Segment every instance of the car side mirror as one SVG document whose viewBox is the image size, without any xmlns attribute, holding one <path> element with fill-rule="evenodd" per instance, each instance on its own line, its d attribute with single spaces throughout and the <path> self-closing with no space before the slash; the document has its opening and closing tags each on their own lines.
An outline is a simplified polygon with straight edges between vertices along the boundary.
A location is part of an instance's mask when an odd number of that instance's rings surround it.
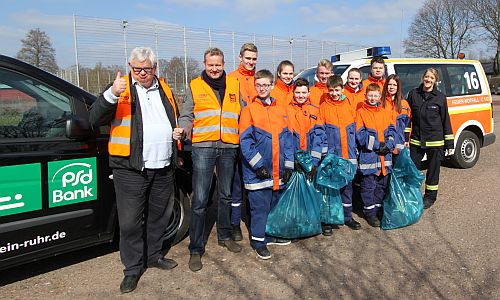
<svg viewBox="0 0 500 300">
<path fill-rule="evenodd" d="M 73 115 L 68 117 L 66 121 L 66 136 L 71 139 L 81 140 L 86 138 L 90 136 L 91 132 L 91 128 L 90 124 L 88 120 L 79 116 Z"/>
</svg>

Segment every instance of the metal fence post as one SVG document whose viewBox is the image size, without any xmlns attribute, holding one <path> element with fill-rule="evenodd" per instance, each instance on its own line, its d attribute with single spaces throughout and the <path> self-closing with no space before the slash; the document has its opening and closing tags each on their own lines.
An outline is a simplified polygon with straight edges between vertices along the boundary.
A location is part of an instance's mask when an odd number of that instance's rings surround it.
<svg viewBox="0 0 500 300">
<path fill-rule="evenodd" d="M 184 25 L 183 30 L 184 28 L 183 34 L 184 52 L 184 67 L 185 75 L 184 89 L 185 93 L 187 91 L 188 81 L 187 61 L 187 49 L 186 32 L 186 28 Z"/>
<path fill-rule="evenodd" d="M 123 20 L 122 23 L 123 30 L 124 44 L 124 51 L 125 63 L 124 68 L 125 66 L 125 72 L 128 73 L 128 68 L 127 51 L 127 40 L 126 36 L 127 32 L 126 29 L 128 25 L 128 21 L 127 20 Z"/>
<path fill-rule="evenodd" d="M 235 45 L 235 34 L 233 30 L 232 35 L 232 46 L 233 62 L 233 70 L 237 69 L 236 68 L 236 62 Z"/>
<path fill-rule="evenodd" d="M 160 58 L 158 46 L 158 27 L 155 23 L 155 48 L 157 60 L 157 67 L 156 74 L 157 72 L 157 77 L 160 77 L 160 62 L 159 64 Z"/>
<path fill-rule="evenodd" d="M 79 77 L 79 65 L 78 52 L 77 41 L 76 22 L 76 18 L 74 14 L 73 15 L 73 24 L 74 38 L 75 56 L 76 64 L 77 82 L 76 81 L 77 86 L 80 86 Z"/>
</svg>

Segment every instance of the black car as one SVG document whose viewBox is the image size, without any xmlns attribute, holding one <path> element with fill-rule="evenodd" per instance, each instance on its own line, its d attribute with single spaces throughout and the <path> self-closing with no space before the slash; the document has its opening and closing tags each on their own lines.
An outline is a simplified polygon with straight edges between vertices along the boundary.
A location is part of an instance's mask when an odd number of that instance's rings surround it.
<svg viewBox="0 0 500 300">
<path fill-rule="evenodd" d="M 15 59 L 0 55 L 0 269 L 89 246 L 112 241 L 118 226 L 111 170 L 108 165 L 108 150 L 109 126 L 91 128 L 88 119 L 90 105 L 96 100 L 95 96 L 51 74 Z M 188 227 L 191 180 L 189 169 L 176 171 L 177 184 L 175 209 L 169 224 L 165 231 L 165 237 L 170 244 L 178 242 L 186 235 Z M 183 166 L 190 167 L 187 161 Z"/>
</svg>

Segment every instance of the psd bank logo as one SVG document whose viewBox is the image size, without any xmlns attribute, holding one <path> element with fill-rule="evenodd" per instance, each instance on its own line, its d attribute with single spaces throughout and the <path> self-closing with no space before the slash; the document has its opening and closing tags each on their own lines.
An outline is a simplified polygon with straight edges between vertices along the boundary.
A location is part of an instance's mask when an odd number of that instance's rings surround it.
<svg viewBox="0 0 500 300">
<path fill-rule="evenodd" d="M 49 195 L 49 207 L 54 207 L 72 204 L 89 201 L 97 199 L 97 184 L 96 157 L 91 158 L 87 158 L 49 162 L 48 167 Z"/>
</svg>

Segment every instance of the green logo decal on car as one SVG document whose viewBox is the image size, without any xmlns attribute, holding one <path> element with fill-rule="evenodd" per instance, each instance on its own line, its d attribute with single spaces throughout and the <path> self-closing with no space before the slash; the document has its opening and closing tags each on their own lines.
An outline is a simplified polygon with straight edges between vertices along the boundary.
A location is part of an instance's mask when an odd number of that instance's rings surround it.
<svg viewBox="0 0 500 300">
<path fill-rule="evenodd" d="M 33 163 L 35 164 L 30 164 L 0 167 L 0 216 L 4 216 L 42 209 L 41 173 L 41 167 L 40 163 Z"/>
<path fill-rule="evenodd" d="M 49 162 L 48 167 L 49 206 L 54 207 L 89 201 L 97 199 L 97 186 L 96 157 L 91 158 L 86 158 L 70 160 Z"/>
</svg>

